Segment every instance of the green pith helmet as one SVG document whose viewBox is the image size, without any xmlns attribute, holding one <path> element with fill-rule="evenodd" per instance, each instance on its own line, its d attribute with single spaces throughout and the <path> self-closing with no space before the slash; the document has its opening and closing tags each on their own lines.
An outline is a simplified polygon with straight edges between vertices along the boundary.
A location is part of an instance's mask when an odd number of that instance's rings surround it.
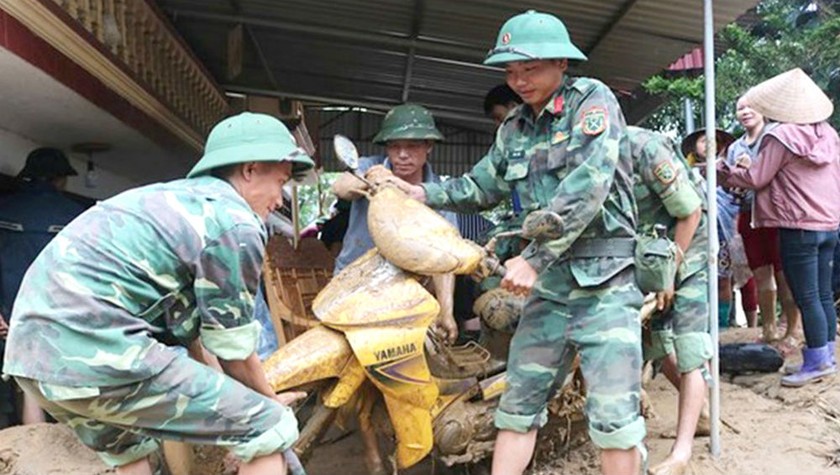
<svg viewBox="0 0 840 475">
<path fill-rule="evenodd" d="M 296 144 L 294 138 L 284 124 L 277 119 L 268 115 L 248 112 L 243 113 L 224 119 L 213 127 L 206 142 L 204 155 L 188 174 L 188 178 L 209 174 L 213 169 L 235 164 L 262 161 L 273 161 L 277 162 L 288 161 L 292 163 L 292 174 L 295 179 L 299 179 L 310 169 L 314 167 L 314 162 Z"/>
<path fill-rule="evenodd" d="M 427 109 L 421 106 L 412 104 L 403 104 L 390 110 L 384 118 L 380 130 L 372 141 L 377 144 L 383 144 L 390 140 L 409 139 L 443 141 L 445 136 L 436 128 L 433 116 Z"/>
<path fill-rule="evenodd" d="M 587 58 L 572 42 L 565 26 L 562 21 L 553 15 L 530 10 L 525 13 L 519 14 L 509 19 L 501 28 L 498 35 L 495 47 L 489 51 L 484 63 L 488 65 L 498 65 L 510 62 L 549 59 L 565 59 L 586 60 Z"/>
</svg>

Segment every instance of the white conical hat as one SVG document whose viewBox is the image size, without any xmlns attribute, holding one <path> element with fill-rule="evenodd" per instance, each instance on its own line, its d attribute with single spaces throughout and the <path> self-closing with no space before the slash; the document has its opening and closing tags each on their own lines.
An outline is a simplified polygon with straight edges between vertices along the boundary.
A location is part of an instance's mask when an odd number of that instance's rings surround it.
<svg viewBox="0 0 840 475">
<path fill-rule="evenodd" d="M 800 124 L 808 124 L 821 122 L 829 118 L 833 112 L 833 105 L 831 101 L 815 82 L 800 68 L 795 68 L 765 81 L 753 87 L 745 94 L 744 98 L 751 107 L 766 117 L 775 121 Z"/>
</svg>

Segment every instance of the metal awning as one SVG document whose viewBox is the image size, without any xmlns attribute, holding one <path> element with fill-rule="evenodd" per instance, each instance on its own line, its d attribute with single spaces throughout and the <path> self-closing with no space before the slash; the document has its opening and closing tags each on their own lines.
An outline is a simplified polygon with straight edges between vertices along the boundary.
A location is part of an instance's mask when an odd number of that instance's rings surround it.
<svg viewBox="0 0 840 475">
<path fill-rule="evenodd" d="M 706 79 L 706 124 L 710 155 L 715 155 L 715 139 L 713 34 L 757 4 L 757 0 L 713 0 L 684 0 L 604 0 L 597 2 L 582 0 L 520 2 L 513 8 L 509 2 L 492 0 L 156 0 L 200 58 L 227 90 L 266 94 L 332 104 L 386 109 L 408 100 L 430 107 L 438 118 L 491 129 L 481 110 L 484 93 L 503 80 L 501 70 L 480 65 L 502 22 L 517 12 L 531 8 L 557 14 L 569 28 L 573 40 L 589 57 L 589 62 L 573 65 L 572 73 L 598 77 L 623 96 L 626 115 L 640 83 L 702 44 Z M 720 455 L 720 396 L 717 345 L 717 267 L 716 202 L 709 201 L 709 265 L 710 323 L 715 352 L 712 362 L 712 455 Z M 241 24 L 248 42 L 242 71 L 234 77 L 224 77 L 228 69 L 226 44 L 229 32 Z M 714 196 L 715 184 L 713 161 L 707 163 L 707 196 Z"/>
<path fill-rule="evenodd" d="M 573 73 L 596 76 L 629 99 L 642 82 L 703 42 L 703 4 L 694 0 L 603 0 L 596 2 L 585 0 L 512 2 L 491 0 L 159 0 L 155 2 L 170 16 L 176 28 L 226 90 L 297 98 L 312 102 L 361 106 L 381 110 L 406 101 L 423 104 L 447 122 L 488 130 L 490 122 L 483 118 L 482 104 L 484 93 L 503 80 L 502 69 L 480 65 L 504 21 L 512 15 L 530 8 L 554 13 L 566 22 L 574 42 L 589 56 L 590 61 L 573 66 Z M 715 2 L 715 32 L 753 7 L 758 0 L 719 0 Z M 228 33 L 239 24 L 244 25 L 242 71 L 235 77 L 228 77 Z"/>
</svg>

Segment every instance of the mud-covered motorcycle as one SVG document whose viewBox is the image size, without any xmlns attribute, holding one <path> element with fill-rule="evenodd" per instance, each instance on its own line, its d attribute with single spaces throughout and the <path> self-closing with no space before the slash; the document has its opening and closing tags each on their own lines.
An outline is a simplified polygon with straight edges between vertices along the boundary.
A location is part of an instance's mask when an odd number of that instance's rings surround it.
<svg viewBox="0 0 840 475">
<path fill-rule="evenodd" d="M 400 470 L 418 463 L 432 451 L 448 465 L 478 461 L 490 454 L 495 432 L 491 415 L 505 384 L 504 366 L 510 334 L 487 328 L 481 344 L 473 343 L 458 347 L 448 347 L 430 328 L 440 312 L 437 300 L 423 285 L 430 275 L 449 273 L 487 276 L 502 269 L 488 250 L 461 238 L 456 228 L 431 209 L 410 198 L 393 186 L 370 187 L 368 224 L 376 247 L 344 269 L 319 293 L 312 305 L 320 324 L 286 344 L 263 364 L 269 381 L 276 392 L 317 387 L 318 402 L 304 424 L 295 450 L 304 460 L 343 410 L 356 416 L 366 445 L 368 469 L 373 473 L 384 473 L 384 465 L 377 451 L 377 433 L 373 419 L 376 408 L 383 405 L 396 442 L 395 464 Z M 522 299 L 501 291 L 481 297 L 478 310 L 489 315 L 487 321 L 514 320 L 518 314 Z M 336 150 L 353 169 L 358 156 L 351 141 L 337 137 Z"/>
</svg>

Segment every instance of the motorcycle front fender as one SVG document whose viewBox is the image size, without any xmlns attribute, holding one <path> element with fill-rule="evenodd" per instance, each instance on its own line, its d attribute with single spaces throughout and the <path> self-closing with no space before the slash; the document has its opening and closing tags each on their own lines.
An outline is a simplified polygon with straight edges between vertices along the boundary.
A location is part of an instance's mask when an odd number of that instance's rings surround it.
<svg viewBox="0 0 840 475">
<path fill-rule="evenodd" d="M 423 349 L 423 344 L 428 326 L 435 317 L 435 313 L 427 312 L 415 318 L 421 324 L 414 326 L 388 326 L 347 329 L 346 336 L 359 362 L 364 368 L 369 379 L 383 395 L 397 441 L 396 456 L 398 468 L 403 469 L 413 466 L 427 455 L 433 447 L 432 409 L 439 396 L 438 388 L 430 373 Z"/>
<path fill-rule="evenodd" d="M 268 358 L 262 365 L 270 385 L 275 392 L 280 392 L 312 382 L 341 376 L 348 364 L 355 363 L 353 351 L 343 334 L 323 326 L 318 326 L 309 330 L 282 347 Z"/>
<path fill-rule="evenodd" d="M 430 408 L 425 406 L 419 406 L 396 395 L 383 393 L 384 398 L 397 441 L 396 460 L 398 469 L 405 469 L 411 467 L 419 462 L 431 452 L 434 443 L 432 419 Z"/>
</svg>

